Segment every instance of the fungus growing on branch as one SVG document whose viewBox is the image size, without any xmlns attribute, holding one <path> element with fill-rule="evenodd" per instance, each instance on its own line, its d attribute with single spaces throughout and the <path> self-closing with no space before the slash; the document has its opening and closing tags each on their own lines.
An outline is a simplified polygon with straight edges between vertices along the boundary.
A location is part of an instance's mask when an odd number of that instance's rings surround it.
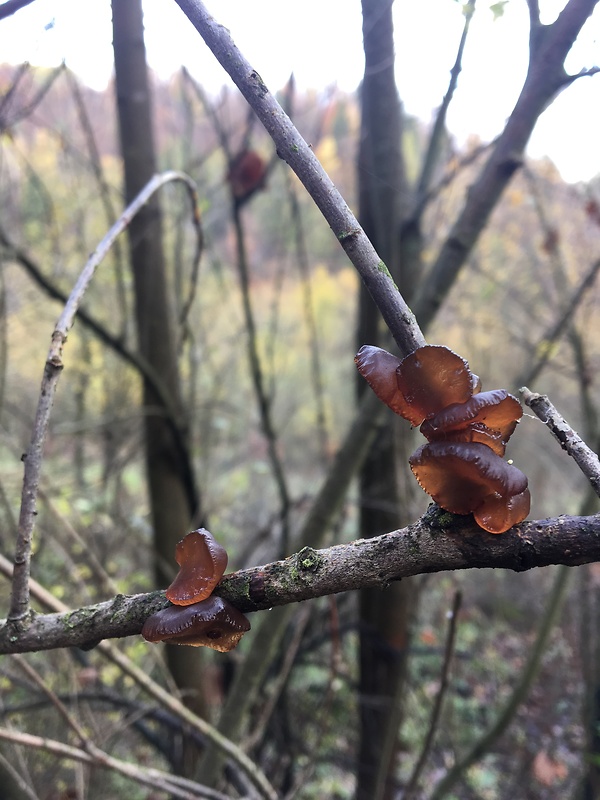
<svg viewBox="0 0 600 800">
<path fill-rule="evenodd" d="M 463 403 L 450 405 L 424 421 L 420 429 L 422 434 L 430 441 L 448 440 L 459 441 L 478 441 L 489 446 L 500 456 L 504 455 L 506 444 L 516 427 L 518 421 L 522 416 L 522 409 L 518 401 L 504 390 L 493 390 L 474 395 Z M 460 434 L 469 432 L 475 433 L 475 438 L 461 438 Z"/>
<path fill-rule="evenodd" d="M 188 534 L 177 544 L 175 558 L 181 569 L 165 593 L 168 600 L 174 604 L 150 616 L 143 625 L 142 635 L 147 641 L 196 646 L 206 646 L 222 652 L 227 652 L 235 647 L 244 633 L 250 630 L 250 624 L 245 615 L 225 599 L 211 594 L 225 572 L 228 561 L 227 552 L 214 538 L 208 530 L 202 528 Z"/>
<path fill-rule="evenodd" d="M 529 497 L 527 478 L 521 471 L 498 456 L 486 444 L 457 442 L 433 442 L 421 446 L 409 459 L 410 466 L 421 487 L 444 509 L 457 514 L 473 513 L 478 525 L 492 533 L 501 533 L 524 518 L 518 516 L 526 506 L 525 517 L 529 510 Z"/>
<path fill-rule="evenodd" d="M 244 633 L 250 630 L 250 623 L 243 613 L 226 600 L 218 596 L 213 595 L 201 602 L 185 606 L 170 606 L 149 617 L 142 628 L 142 635 L 147 641 L 196 646 L 205 646 L 221 652 L 227 652 L 235 648 Z"/>
<path fill-rule="evenodd" d="M 227 552 L 214 538 L 208 530 L 201 528 L 186 535 L 176 546 L 175 558 L 180 568 L 178 575 L 166 591 L 166 597 L 174 604 L 184 606 L 199 602 L 210 596 L 223 575 L 227 566 L 228 560 Z"/>
<path fill-rule="evenodd" d="M 420 485 L 442 508 L 457 514 L 473 513 L 479 526 L 493 533 L 501 533 L 524 519 L 529 512 L 530 500 L 526 476 L 515 467 L 502 460 L 507 443 L 523 413 L 518 400 L 504 390 L 482 392 L 479 378 L 471 372 L 467 362 L 444 346 L 426 346 L 418 349 L 402 360 L 377 347 L 363 345 L 355 359 L 358 369 L 378 397 L 395 412 L 417 426 L 430 443 L 419 448 L 408 461 Z"/>
</svg>

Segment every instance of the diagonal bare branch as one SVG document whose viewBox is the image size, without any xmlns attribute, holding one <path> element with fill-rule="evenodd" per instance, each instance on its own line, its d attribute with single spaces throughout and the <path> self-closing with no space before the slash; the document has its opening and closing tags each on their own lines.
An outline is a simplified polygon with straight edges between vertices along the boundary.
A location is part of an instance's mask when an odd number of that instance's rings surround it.
<svg viewBox="0 0 600 800">
<path fill-rule="evenodd" d="M 402 353 L 406 355 L 423 345 L 425 341 L 412 312 L 398 291 L 385 264 L 378 255 L 354 216 L 312 151 L 268 89 L 260 76 L 239 51 L 227 29 L 215 21 L 200 0 L 175 0 L 179 5 L 248 102 L 276 144 L 278 155 L 287 162 L 307 189 L 360 275 L 367 288 L 375 299 L 388 326 Z"/>
</svg>

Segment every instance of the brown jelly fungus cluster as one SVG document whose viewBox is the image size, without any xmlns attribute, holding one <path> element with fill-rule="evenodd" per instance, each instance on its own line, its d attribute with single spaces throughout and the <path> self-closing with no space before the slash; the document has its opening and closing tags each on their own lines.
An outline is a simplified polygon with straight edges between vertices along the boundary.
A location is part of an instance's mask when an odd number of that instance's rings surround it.
<svg viewBox="0 0 600 800">
<path fill-rule="evenodd" d="M 250 623 L 244 615 L 228 601 L 212 593 L 224 574 L 228 560 L 226 551 L 206 529 L 199 529 L 188 534 L 176 547 L 176 560 L 180 567 L 178 574 L 165 593 L 172 605 L 149 617 L 142 628 L 142 637 L 151 642 L 166 641 L 170 643 L 197 646 L 206 646 L 222 652 L 227 652 L 235 647 L 245 632 L 250 631 Z"/>
<path fill-rule="evenodd" d="M 426 346 L 418 349 L 402 360 L 375 346 L 362 346 L 355 359 L 358 369 L 379 399 L 421 431 L 428 441 L 410 457 L 409 462 L 417 481 L 439 506 L 454 514 L 473 514 L 478 525 L 490 533 L 501 533 L 523 520 L 529 512 L 530 502 L 527 478 L 521 471 L 503 459 L 506 445 L 523 413 L 518 400 L 504 390 L 482 392 L 479 378 L 471 372 L 466 361 L 444 346 Z"/>
</svg>

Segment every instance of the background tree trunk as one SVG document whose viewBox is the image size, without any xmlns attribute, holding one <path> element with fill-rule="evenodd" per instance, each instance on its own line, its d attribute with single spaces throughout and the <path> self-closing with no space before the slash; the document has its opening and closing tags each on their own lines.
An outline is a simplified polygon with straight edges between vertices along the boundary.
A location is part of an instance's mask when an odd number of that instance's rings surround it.
<svg viewBox="0 0 600 800">
<path fill-rule="evenodd" d="M 395 83 L 392 5 L 389 0 L 362 0 L 365 71 L 361 92 L 361 133 L 358 161 L 359 221 L 406 297 L 410 298 L 410 290 L 400 262 L 400 243 L 398 234 L 408 195 L 401 148 L 402 130 L 402 110 Z M 360 594 L 360 739 L 357 776 L 357 799 L 364 800 L 391 796 L 392 784 L 388 781 L 399 720 L 397 699 L 403 681 L 414 597 L 413 581 L 403 581 L 384 590 L 363 590 Z M 412 435 L 406 426 L 397 426 L 393 413 L 388 412 L 386 425 L 378 435 L 360 475 L 360 531 L 362 536 L 372 537 L 407 523 L 411 515 L 404 490 L 411 485 L 400 473 L 408 469 L 407 460 L 398 458 L 398 450 L 405 450 L 405 440 Z M 392 348 L 391 339 L 368 292 L 361 285 L 357 345 L 371 344 Z M 367 384 L 359 377 L 358 392 L 360 397 Z"/>
<path fill-rule="evenodd" d="M 199 518 L 199 501 L 195 488 L 192 465 L 185 438 L 186 426 L 182 404 L 162 238 L 160 207 L 154 198 L 133 220 L 129 228 L 129 248 L 134 280 L 136 319 L 139 351 L 160 378 L 178 418 L 173 420 L 161 399 L 145 380 L 143 388 L 146 466 L 154 537 L 155 572 L 158 588 L 166 586 L 172 579 L 175 545 L 190 528 L 192 520 Z M 120 137 L 124 169 L 126 202 L 130 202 L 156 172 L 151 101 L 145 53 L 141 0 L 112 0 L 116 89 Z M 191 706 L 197 711 L 203 710 L 198 652 L 190 648 L 169 647 L 168 652 L 169 666 L 179 687 L 193 692 Z"/>
</svg>

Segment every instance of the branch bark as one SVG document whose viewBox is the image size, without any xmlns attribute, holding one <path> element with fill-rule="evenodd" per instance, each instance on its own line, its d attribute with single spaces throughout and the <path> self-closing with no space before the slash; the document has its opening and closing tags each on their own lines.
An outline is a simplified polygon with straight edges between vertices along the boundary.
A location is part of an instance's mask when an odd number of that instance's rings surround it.
<svg viewBox="0 0 600 800">
<path fill-rule="evenodd" d="M 200 0 L 175 0 L 251 106 L 277 146 L 278 155 L 291 167 L 312 197 L 380 308 L 382 315 L 401 351 L 405 355 L 424 345 L 425 341 L 412 312 L 399 292 L 388 270 L 329 177 L 310 148 L 267 88 L 260 76 L 239 51 L 227 29 L 214 20 Z"/>
<path fill-rule="evenodd" d="M 555 564 L 574 566 L 600 560 L 600 515 L 562 517 L 526 522 L 501 535 L 492 535 L 481 530 L 470 518 L 451 515 L 433 505 L 422 519 L 405 528 L 379 536 L 319 550 L 306 547 L 284 560 L 239 571 L 225 577 L 215 591 L 244 612 L 259 611 L 336 593 L 365 588 L 381 588 L 411 575 L 470 568 L 503 568 L 519 572 Z M 20 632 L 5 619 L 0 625 L 0 654 L 43 650 L 72 646 L 91 648 L 101 640 L 139 634 L 146 617 L 169 605 L 161 591 L 130 596 L 119 595 L 108 601 L 69 612 L 35 616 L 27 630 Z"/>
<path fill-rule="evenodd" d="M 530 46 L 530 63 L 524 85 L 514 109 L 487 162 L 480 175 L 470 188 L 465 206 L 451 230 L 429 274 L 423 282 L 412 305 L 421 326 L 427 328 L 447 294 L 467 256 L 475 244 L 499 198 L 515 173 L 521 166 L 526 145 L 539 117 L 569 79 L 563 65 L 565 59 L 581 29 L 599 0 L 570 0 L 552 25 L 532 27 Z"/>
</svg>

